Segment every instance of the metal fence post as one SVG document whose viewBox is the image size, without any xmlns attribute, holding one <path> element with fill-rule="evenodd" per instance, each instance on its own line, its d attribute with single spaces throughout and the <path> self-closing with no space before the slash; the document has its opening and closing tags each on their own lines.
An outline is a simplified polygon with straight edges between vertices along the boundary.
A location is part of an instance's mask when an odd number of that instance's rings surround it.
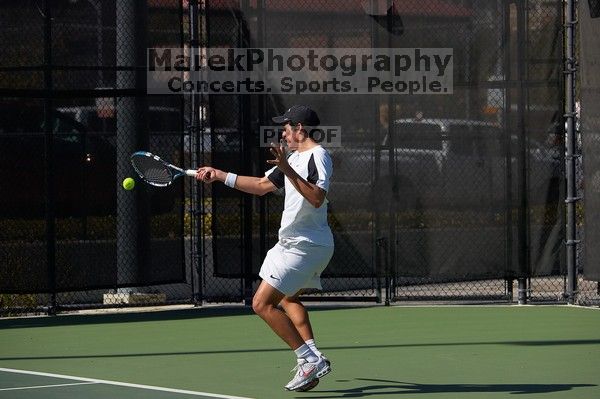
<svg viewBox="0 0 600 399">
<path fill-rule="evenodd" d="M 518 184 L 520 196 L 518 206 L 518 254 L 520 275 L 518 279 L 518 303 L 523 304 L 527 303 L 527 289 L 528 291 L 527 279 L 523 275 L 531 276 L 529 246 L 528 221 L 528 211 L 529 207 L 528 198 L 527 140 L 526 120 L 525 113 L 527 102 L 527 93 L 526 80 L 528 80 L 526 63 L 527 57 L 527 40 L 527 10 L 526 3 L 517 3 L 517 70 L 518 88 L 517 119 L 519 151 L 518 158 L 519 173 L 518 180 Z"/>
<path fill-rule="evenodd" d="M 51 296 L 47 311 L 49 315 L 55 314 L 57 306 L 56 299 L 56 229 L 55 220 L 54 157 L 53 116 L 53 105 L 52 92 L 53 88 L 52 69 L 52 8 L 49 0 L 44 1 L 44 86 L 46 91 L 44 101 L 45 164 L 46 206 L 45 214 L 46 228 L 46 247 L 48 286 Z"/>
<path fill-rule="evenodd" d="M 135 129 L 135 98 L 127 97 L 121 97 L 116 100 L 117 173 L 116 189 L 117 193 L 117 286 L 124 284 L 137 274 L 137 210 L 135 198 L 137 192 L 118 189 L 119 182 L 128 175 L 130 167 L 129 155 L 135 151 L 136 144 Z M 116 14 L 117 21 L 116 38 L 116 61 L 118 67 L 135 67 L 135 38 L 135 0 L 126 0 L 117 5 Z M 116 85 L 118 89 L 129 89 L 135 86 L 135 72 L 131 70 L 117 71 Z"/>
<path fill-rule="evenodd" d="M 577 69 L 575 55 L 575 27 L 577 23 L 575 13 L 575 0 L 567 0 L 565 13 L 566 53 L 564 61 L 565 85 L 565 105 L 566 131 L 566 171 L 567 193 L 566 204 L 567 212 L 566 229 L 567 273 L 567 289 L 566 296 L 569 304 L 575 304 L 577 292 L 576 252 L 579 241 L 576 238 L 576 204 L 581 198 L 577 197 L 576 182 L 575 147 L 576 149 L 575 124 L 576 113 L 575 106 L 575 75 Z"/>
<path fill-rule="evenodd" d="M 203 241 L 204 198 L 202 186 L 196 183 L 191 183 L 191 190 L 192 202 L 190 211 L 192 214 L 192 239 L 190 243 L 191 253 L 191 266 L 192 300 L 195 305 L 201 305 L 203 300 L 202 281 L 202 276 L 204 260 Z M 195 92 L 190 95 L 190 124 L 189 128 L 190 140 L 194 145 L 190 145 L 191 156 L 190 158 L 192 167 L 197 167 L 199 159 L 198 154 L 204 151 L 203 144 L 203 132 L 200 128 L 200 115 L 199 110 L 201 106 L 200 97 L 199 93 Z M 191 75 L 196 77 L 199 69 L 198 60 L 195 56 L 199 54 L 199 31 L 198 20 L 199 16 L 198 7 L 198 2 L 191 1 L 188 8 L 189 24 L 189 33 L 190 59 Z"/>
<path fill-rule="evenodd" d="M 253 200 L 252 195 L 244 194 L 242 201 L 242 211 L 243 261 L 242 267 L 243 281 L 243 290 L 244 302 L 246 306 L 252 306 L 253 288 L 254 279 L 253 272 Z M 242 151 L 241 163 L 243 173 L 247 175 L 252 175 L 252 154 L 255 143 L 254 136 L 251 132 L 251 117 L 250 100 L 248 95 L 238 94 L 238 100 L 240 104 L 239 125 L 241 140 L 240 140 Z M 246 48 L 250 47 L 250 41 L 249 32 L 244 20 L 250 9 L 250 3 L 246 0 L 240 0 L 239 4 L 241 12 L 238 27 L 238 48 Z"/>
</svg>

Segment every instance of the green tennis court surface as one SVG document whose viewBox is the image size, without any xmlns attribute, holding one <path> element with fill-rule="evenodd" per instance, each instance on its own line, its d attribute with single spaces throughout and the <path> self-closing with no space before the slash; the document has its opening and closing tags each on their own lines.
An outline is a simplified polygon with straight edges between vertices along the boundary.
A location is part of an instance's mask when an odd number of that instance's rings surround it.
<svg viewBox="0 0 600 399">
<path fill-rule="evenodd" d="M 245 399 L 240 397 L 159 387 L 69 376 L 20 370 L 0 368 L 0 393 L 1 397 L 20 398 L 68 398 L 72 397 L 89 398 L 116 398 L 120 397 L 128 398 L 168 399 L 196 397 L 206 398 Z"/>
<path fill-rule="evenodd" d="M 311 314 L 319 346 L 332 361 L 333 370 L 313 391 L 305 393 L 285 392 L 282 387 L 291 377 L 289 371 L 296 363 L 293 354 L 277 339 L 260 319 L 244 309 L 206 308 L 148 313 L 101 315 L 78 315 L 0 320 L 0 398 L 195 398 L 362 398 L 514 398 L 516 394 L 526 398 L 600 398 L 600 310 L 571 307 L 441 307 L 364 307 L 339 309 L 313 308 Z"/>
</svg>

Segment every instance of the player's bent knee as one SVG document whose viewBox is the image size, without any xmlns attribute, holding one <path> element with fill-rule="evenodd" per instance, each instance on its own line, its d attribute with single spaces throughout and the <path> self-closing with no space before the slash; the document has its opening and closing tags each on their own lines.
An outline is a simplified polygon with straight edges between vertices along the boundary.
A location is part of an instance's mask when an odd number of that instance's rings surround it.
<svg viewBox="0 0 600 399">
<path fill-rule="evenodd" d="M 265 313 L 271 305 L 260 299 L 255 296 L 253 299 L 252 306 L 253 311 L 258 315 L 261 315 Z"/>
</svg>

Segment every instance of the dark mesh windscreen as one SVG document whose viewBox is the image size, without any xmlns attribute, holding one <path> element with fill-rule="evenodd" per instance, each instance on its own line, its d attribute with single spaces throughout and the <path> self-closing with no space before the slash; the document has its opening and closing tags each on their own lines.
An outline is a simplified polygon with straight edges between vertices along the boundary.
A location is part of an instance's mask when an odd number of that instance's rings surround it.
<svg viewBox="0 0 600 399">
<path fill-rule="evenodd" d="M 120 184 L 124 177 L 136 177 L 128 157 L 137 149 L 154 152 L 175 165 L 183 162 L 182 132 L 185 125 L 181 96 L 147 96 L 145 92 L 145 54 L 149 46 L 182 46 L 180 1 L 154 2 L 150 7 L 139 2 L 53 0 L 49 1 L 4 1 L 0 14 L 0 37 L 4 43 L 0 51 L 0 89 L 9 95 L 0 101 L 0 292 L 50 292 L 83 289 L 125 287 L 184 281 L 184 193 L 182 180 L 165 189 L 146 186 L 138 178 L 135 190 L 125 191 Z"/>
<path fill-rule="evenodd" d="M 389 2 L 353 0 L 337 4 L 327 1 L 305 0 L 286 4 L 278 1 L 250 2 L 245 9 L 233 2 L 212 1 L 209 12 L 209 45 L 230 47 L 355 49 L 360 48 L 419 49 L 451 49 L 453 54 L 453 92 L 449 94 L 274 94 L 238 96 L 250 102 L 248 109 L 214 94 L 221 105 L 212 111 L 223 118 L 226 109 L 231 121 L 243 121 L 234 128 L 248 146 L 239 148 L 238 158 L 222 166 L 260 176 L 268 167 L 257 148 L 258 126 L 271 124 L 270 117 L 281 113 L 294 104 L 308 104 L 319 113 L 323 125 L 341 126 L 341 145 L 327 147 L 333 157 L 334 173 L 330 189 L 329 220 L 335 235 L 336 252 L 324 276 L 365 277 L 380 275 L 386 267 L 395 277 L 455 280 L 549 275 L 564 272 L 562 201 L 564 144 L 562 138 L 561 1 L 502 2 L 400 1 Z M 216 226 L 214 246 L 220 257 L 227 256 L 227 263 L 219 262 L 216 270 L 232 273 L 242 269 L 240 234 L 264 234 L 265 242 L 253 238 L 252 260 L 254 273 L 261 265 L 257 253 L 273 246 L 283 205 L 281 197 L 271 195 L 264 203 L 254 201 L 252 214 L 237 213 L 241 198 L 225 189 L 216 196 L 215 218 L 224 220 Z M 252 157 L 252 168 L 237 169 L 244 155 Z M 251 118 L 250 131 L 243 127 L 245 116 Z M 382 259 L 377 253 L 378 242 L 385 251 Z M 238 114 L 245 109 L 251 113 L 247 116 Z"/>
</svg>

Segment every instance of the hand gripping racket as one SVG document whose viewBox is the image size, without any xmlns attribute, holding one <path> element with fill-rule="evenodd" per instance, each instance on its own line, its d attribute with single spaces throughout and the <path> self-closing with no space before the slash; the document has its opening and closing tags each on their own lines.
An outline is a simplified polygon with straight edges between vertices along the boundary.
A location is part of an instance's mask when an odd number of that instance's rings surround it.
<svg viewBox="0 0 600 399">
<path fill-rule="evenodd" d="M 165 161 L 156 155 L 143 151 L 139 151 L 132 154 L 130 158 L 133 167 L 143 181 L 153 186 L 164 187 L 168 186 L 176 179 L 182 176 L 196 177 L 197 171 L 192 169 L 184 170 Z"/>
</svg>

